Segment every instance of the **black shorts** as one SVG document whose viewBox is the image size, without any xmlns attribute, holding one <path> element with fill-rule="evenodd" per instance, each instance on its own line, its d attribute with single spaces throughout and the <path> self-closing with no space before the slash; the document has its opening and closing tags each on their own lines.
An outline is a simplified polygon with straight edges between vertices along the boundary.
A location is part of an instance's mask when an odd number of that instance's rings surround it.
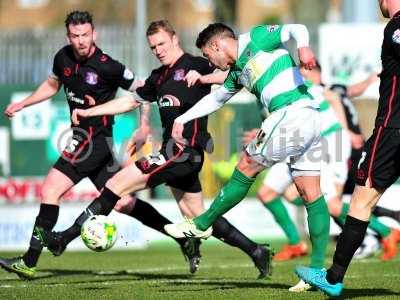
<svg viewBox="0 0 400 300">
<path fill-rule="evenodd" d="M 400 129 L 392 128 L 387 128 L 380 126 L 375 128 L 373 133 L 364 146 L 363 152 L 357 166 L 356 177 L 356 183 L 359 185 L 372 187 L 376 189 L 385 189 L 389 187 L 397 180 L 400 175 Z"/>
<path fill-rule="evenodd" d="M 169 148 L 164 145 L 157 154 L 148 156 L 136 161 L 136 166 L 145 174 L 150 174 L 147 184 L 148 187 L 152 188 L 165 182 L 169 186 L 187 192 L 196 193 L 202 190 L 199 176 L 204 160 L 204 154 L 203 150 L 188 147 L 181 149 L 174 145 Z"/>
<path fill-rule="evenodd" d="M 80 140 L 74 147 L 73 151 L 68 152 L 64 151 L 62 155 L 56 162 L 53 167 L 64 174 L 76 184 L 85 177 L 88 177 L 94 184 L 98 190 L 102 189 L 109 178 L 110 178 L 121 169 L 112 152 L 112 136 L 106 136 L 100 133 L 89 140 L 87 139 Z"/>
</svg>

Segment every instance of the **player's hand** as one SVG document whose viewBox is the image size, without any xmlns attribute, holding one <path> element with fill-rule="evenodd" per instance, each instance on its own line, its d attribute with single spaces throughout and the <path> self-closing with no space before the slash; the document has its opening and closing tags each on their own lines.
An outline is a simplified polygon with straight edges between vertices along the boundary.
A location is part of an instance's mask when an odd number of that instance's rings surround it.
<svg viewBox="0 0 400 300">
<path fill-rule="evenodd" d="M 191 70 L 186 74 L 185 79 L 187 83 L 187 86 L 190 87 L 194 86 L 197 82 L 202 83 L 201 79 L 202 77 L 202 75 L 196 71 L 195 70 Z"/>
<path fill-rule="evenodd" d="M 23 109 L 24 108 L 24 104 L 21 102 L 17 102 L 9 104 L 4 112 L 5 115 L 9 118 L 10 118 L 14 117 L 15 113 Z"/>
<path fill-rule="evenodd" d="M 255 137 L 256 139 L 257 134 L 259 131 L 258 127 L 249 131 L 244 132 L 242 139 L 242 144 L 244 145 L 248 145 Z"/>
<path fill-rule="evenodd" d="M 136 130 L 133 134 L 126 147 L 126 152 L 131 156 L 133 155 L 141 149 L 146 142 L 148 136 L 151 132 L 151 127 L 147 126 L 142 126 L 142 127 Z"/>
<path fill-rule="evenodd" d="M 129 90 L 133 91 L 137 90 L 136 89 L 144 86 L 145 85 L 145 81 L 143 80 L 135 80 L 133 83 L 132 88 Z"/>
<path fill-rule="evenodd" d="M 350 137 L 352 148 L 357 149 L 361 149 L 364 145 L 364 137 L 360 134 L 356 134 L 350 131 L 348 131 Z"/>
<path fill-rule="evenodd" d="M 72 123 L 76 126 L 80 124 L 79 118 L 84 118 L 88 117 L 88 113 L 87 110 L 81 109 L 74 109 L 71 116 Z"/>
<path fill-rule="evenodd" d="M 173 126 L 172 133 L 172 137 L 176 142 L 180 144 L 185 145 L 187 144 L 187 140 L 183 138 L 183 136 L 184 124 L 180 123 L 175 120 Z"/>
<path fill-rule="evenodd" d="M 302 47 L 298 49 L 298 54 L 301 66 L 308 70 L 312 70 L 316 65 L 316 61 L 315 56 L 313 52 L 310 47 Z"/>
</svg>

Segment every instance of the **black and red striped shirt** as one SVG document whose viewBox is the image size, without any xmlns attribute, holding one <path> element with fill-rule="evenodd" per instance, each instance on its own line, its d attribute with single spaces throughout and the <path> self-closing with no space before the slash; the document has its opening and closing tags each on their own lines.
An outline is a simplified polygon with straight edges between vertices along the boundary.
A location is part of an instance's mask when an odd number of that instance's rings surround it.
<svg viewBox="0 0 400 300">
<path fill-rule="evenodd" d="M 380 85 L 379 90 L 380 96 L 375 126 L 380 126 L 394 128 L 400 128 L 400 95 L 399 91 L 400 71 L 400 11 L 393 16 L 386 26 L 384 32 L 384 39 L 382 45 L 381 59 L 382 63 L 382 71 L 380 75 Z"/>
<path fill-rule="evenodd" d="M 207 85 L 197 84 L 189 88 L 185 80 L 185 76 L 190 70 L 194 70 L 204 75 L 214 72 L 214 67 L 211 66 L 206 59 L 185 53 L 175 62 L 173 66 L 163 66 L 152 71 L 151 75 L 147 78 L 143 87 L 137 89 L 136 91 L 143 100 L 150 102 L 157 102 L 163 129 L 163 143 L 167 143 L 171 138 L 173 124 L 175 119 L 187 111 L 206 95 L 210 93 L 211 89 L 211 85 Z M 207 130 L 207 117 L 204 117 L 190 121 L 186 124 L 184 129 L 183 136 L 188 142 L 191 147 L 204 149 L 205 151 L 211 144 L 211 137 Z"/>
<path fill-rule="evenodd" d="M 63 85 L 69 107 L 71 112 L 74 108 L 86 109 L 94 105 L 99 105 L 114 99 L 118 88 L 129 89 L 134 81 L 134 74 L 121 63 L 113 59 L 97 47 L 92 55 L 87 60 L 83 61 L 77 60 L 70 45 L 67 45 L 58 51 L 54 58 L 53 69 L 53 73 Z M 92 128 L 97 132 L 105 127 L 110 129 L 115 119 L 111 116 L 98 116 L 79 120 L 81 121 L 79 127 L 85 129 Z"/>
</svg>

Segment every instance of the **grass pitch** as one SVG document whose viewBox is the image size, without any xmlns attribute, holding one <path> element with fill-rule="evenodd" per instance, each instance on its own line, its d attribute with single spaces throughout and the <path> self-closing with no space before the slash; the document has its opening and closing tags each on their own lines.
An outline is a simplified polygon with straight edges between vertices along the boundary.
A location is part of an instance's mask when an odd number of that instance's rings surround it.
<svg viewBox="0 0 400 300">
<path fill-rule="evenodd" d="M 273 278 L 266 280 L 257 280 L 257 272 L 249 258 L 240 251 L 217 242 L 204 242 L 202 248 L 203 259 L 199 271 L 194 275 L 188 274 L 188 268 L 177 246 L 171 243 L 152 244 L 147 250 L 121 251 L 110 251 L 105 253 L 83 252 L 67 252 L 61 257 L 54 258 L 48 253 L 44 253 L 39 262 L 37 279 L 29 281 L 21 281 L 13 274 L 0 270 L 0 299 L 108 299 L 200 299 L 204 300 L 219 299 L 321 299 L 326 298 L 322 293 L 314 291 L 297 294 L 289 293 L 287 288 L 299 281 L 292 271 L 297 264 L 305 264 L 309 261 L 307 257 L 288 262 L 274 263 Z M 376 257 L 354 262 L 349 271 L 345 283 L 346 288 L 343 299 L 400 299 L 400 254 L 394 261 L 382 262 Z M 17 253 L 3 253 L 0 256 L 11 256 Z M 330 265 L 330 255 L 326 265 Z M 275 243 L 276 249 L 281 246 Z"/>
</svg>

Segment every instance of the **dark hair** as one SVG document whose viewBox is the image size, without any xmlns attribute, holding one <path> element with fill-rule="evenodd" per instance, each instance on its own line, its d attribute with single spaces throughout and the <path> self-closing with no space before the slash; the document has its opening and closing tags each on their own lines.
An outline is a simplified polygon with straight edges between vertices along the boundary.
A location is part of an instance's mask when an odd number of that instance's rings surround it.
<svg viewBox="0 0 400 300">
<path fill-rule="evenodd" d="M 87 11 L 71 11 L 67 16 L 65 20 L 65 25 L 68 30 L 69 25 L 71 24 L 76 25 L 89 23 L 92 27 L 93 28 L 94 28 L 92 15 Z"/>
<path fill-rule="evenodd" d="M 150 36 L 154 34 L 160 32 L 158 31 L 163 30 L 170 34 L 172 36 L 176 34 L 175 30 L 169 22 L 168 20 L 159 20 L 151 22 L 146 31 L 146 36 Z"/>
<path fill-rule="evenodd" d="M 214 24 L 210 24 L 204 29 L 200 32 L 196 41 L 196 46 L 200 49 L 204 46 L 209 42 L 211 38 L 218 35 L 220 37 L 227 37 L 231 38 L 236 39 L 236 38 L 235 34 L 231 28 L 226 25 L 222 23 L 212 23 Z"/>
</svg>

